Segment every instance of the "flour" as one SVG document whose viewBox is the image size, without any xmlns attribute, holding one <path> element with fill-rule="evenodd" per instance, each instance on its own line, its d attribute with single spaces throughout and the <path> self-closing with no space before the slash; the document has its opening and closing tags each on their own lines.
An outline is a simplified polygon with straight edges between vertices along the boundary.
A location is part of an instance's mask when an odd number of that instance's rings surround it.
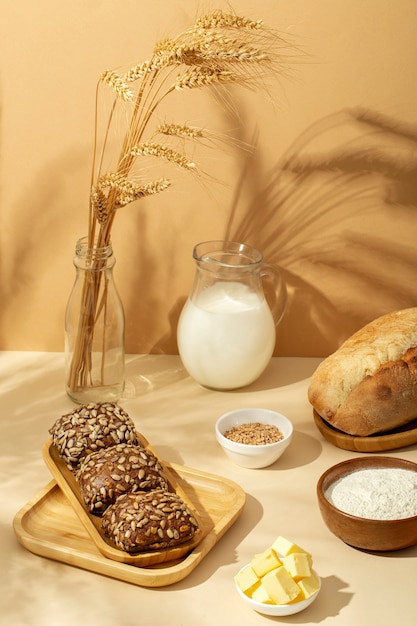
<svg viewBox="0 0 417 626">
<path fill-rule="evenodd" d="M 417 515 L 417 472 L 398 468 L 375 468 L 355 471 L 340 478 L 327 489 L 325 493 L 326 499 L 337 508 L 344 512 L 359 517 L 377 520 L 390 520 L 401 519 Z"/>
</svg>

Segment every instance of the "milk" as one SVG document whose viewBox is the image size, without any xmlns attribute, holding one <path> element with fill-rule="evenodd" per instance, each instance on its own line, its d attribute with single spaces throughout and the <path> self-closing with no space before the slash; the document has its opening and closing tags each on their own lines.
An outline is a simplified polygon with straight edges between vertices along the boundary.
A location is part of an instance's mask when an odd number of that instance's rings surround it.
<svg viewBox="0 0 417 626">
<path fill-rule="evenodd" d="M 270 361 L 275 345 L 275 326 L 271 312 L 265 299 L 249 289 L 245 284 L 234 282 L 219 282 L 198 293 L 193 300 L 188 299 L 180 316 L 177 335 L 179 352 L 183 363 L 188 372 L 196 381 L 205 386 L 220 389 L 229 389 L 241 387 L 250 383 L 257 379 Z"/>
</svg>

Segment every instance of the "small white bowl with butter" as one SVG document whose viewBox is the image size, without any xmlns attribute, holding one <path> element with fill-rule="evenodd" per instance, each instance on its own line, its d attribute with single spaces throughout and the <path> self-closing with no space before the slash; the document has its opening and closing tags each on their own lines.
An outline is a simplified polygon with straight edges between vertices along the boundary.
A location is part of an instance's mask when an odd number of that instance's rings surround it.
<svg viewBox="0 0 417 626">
<path fill-rule="evenodd" d="M 304 610 L 313 603 L 319 594 L 320 588 L 312 595 L 308 599 L 297 601 L 287 604 L 273 604 L 257 601 L 247 595 L 236 585 L 236 588 L 239 595 L 249 607 L 259 613 L 270 616 L 281 617 L 287 616 L 298 613 Z"/>
<path fill-rule="evenodd" d="M 292 440 L 293 428 L 291 421 L 281 413 L 265 408 L 243 408 L 231 411 L 220 417 L 215 424 L 215 430 L 216 438 L 228 458 L 241 467 L 252 469 L 263 468 L 274 464 L 287 448 Z"/>
<path fill-rule="evenodd" d="M 311 605 L 317 597 L 321 588 L 321 581 L 313 566 L 313 556 L 299 546 L 279 535 L 272 545 L 262 552 L 253 556 L 251 562 L 241 568 L 234 578 L 236 589 L 239 595 L 249 607 L 258 612 L 269 616 L 282 617 L 301 612 Z"/>
</svg>

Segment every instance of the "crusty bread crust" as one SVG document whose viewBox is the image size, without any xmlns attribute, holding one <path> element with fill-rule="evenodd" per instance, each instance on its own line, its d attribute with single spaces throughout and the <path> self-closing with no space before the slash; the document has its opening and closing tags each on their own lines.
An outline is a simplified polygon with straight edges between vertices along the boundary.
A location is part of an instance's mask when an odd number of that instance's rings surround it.
<svg viewBox="0 0 417 626">
<path fill-rule="evenodd" d="M 318 414 L 333 426 L 346 433 L 358 436 L 365 436 L 394 429 L 411 421 L 417 417 L 417 307 L 393 312 L 378 318 L 361 329 L 344 342 L 340 348 L 321 363 L 313 374 L 308 391 L 308 398 Z"/>
</svg>

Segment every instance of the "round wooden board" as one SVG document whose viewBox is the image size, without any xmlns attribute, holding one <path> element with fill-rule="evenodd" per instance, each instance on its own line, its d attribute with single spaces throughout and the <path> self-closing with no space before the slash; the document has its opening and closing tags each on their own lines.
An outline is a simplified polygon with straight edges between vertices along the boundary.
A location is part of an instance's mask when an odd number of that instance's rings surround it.
<svg viewBox="0 0 417 626">
<path fill-rule="evenodd" d="M 336 446 L 343 449 L 356 452 L 363 452 L 368 453 L 399 449 L 417 443 L 417 419 L 407 425 L 400 428 L 381 435 L 373 435 L 365 437 L 355 436 L 344 433 L 334 428 L 330 425 L 313 409 L 314 420 L 318 429 L 325 439 Z"/>
</svg>

